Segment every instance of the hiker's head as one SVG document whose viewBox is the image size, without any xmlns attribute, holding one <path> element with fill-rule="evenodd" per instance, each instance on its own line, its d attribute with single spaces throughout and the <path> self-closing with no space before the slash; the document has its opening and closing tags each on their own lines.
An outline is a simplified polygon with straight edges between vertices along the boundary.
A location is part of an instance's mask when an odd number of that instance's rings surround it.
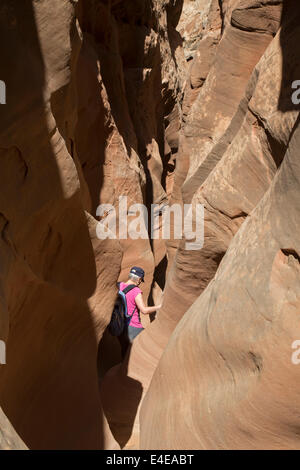
<svg viewBox="0 0 300 470">
<path fill-rule="evenodd" d="M 139 267 L 132 267 L 129 274 L 129 279 L 138 285 L 142 282 L 144 282 L 144 276 L 145 274 L 143 269 Z"/>
</svg>

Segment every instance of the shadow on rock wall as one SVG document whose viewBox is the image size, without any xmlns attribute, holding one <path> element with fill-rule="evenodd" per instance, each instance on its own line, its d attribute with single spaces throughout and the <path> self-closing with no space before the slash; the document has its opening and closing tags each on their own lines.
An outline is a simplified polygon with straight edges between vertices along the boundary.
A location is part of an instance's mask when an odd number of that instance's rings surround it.
<svg viewBox="0 0 300 470">
<path fill-rule="evenodd" d="M 1 2 L 0 11 L 1 77 L 7 84 L 7 106 L 1 106 L 0 149 L 0 214 L 1 226 L 0 253 L 0 314 L 5 320 L 5 333 L 7 341 L 7 364 L 0 369 L 0 404 L 9 420 L 30 449 L 102 449 L 105 444 L 103 432 L 103 415 L 99 397 L 96 361 L 97 343 L 91 312 L 87 302 L 96 289 L 96 269 L 94 255 L 86 219 L 81 206 L 78 179 L 74 164 L 57 129 L 50 108 L 50 90 L 54 91 L 66 85 L 69 79 L 68 61 L 70 53 L 69 34 L 73 19 L 73 8 L 70 2 L 53 1 L 49 7 L 43 2 L 10 0 Z"/>
</svg>

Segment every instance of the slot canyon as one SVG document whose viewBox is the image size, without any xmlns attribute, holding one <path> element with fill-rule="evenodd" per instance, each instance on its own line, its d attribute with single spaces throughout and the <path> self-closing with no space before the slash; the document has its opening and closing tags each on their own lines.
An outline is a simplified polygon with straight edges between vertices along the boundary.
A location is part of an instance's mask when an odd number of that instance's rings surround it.
<svg viewBox="0 0 300 470">
<path fill-rule="evenodd" d="M 294 346 L 300 339 L 300 207 L 300 91 L 300 3 L 293 0 L 44 0 L 0 0 L 0 70 L 1 90 L 0 109 L 0 339 L 5 348 L 5 361 L 0 359 L 0 449 L 71 450 L 87 449 L 106 450 L 179 450 L 300 449 L 300 363 L 293 361 Z M 144 237 L 116 237 L 107 229 L 107 237 L 99 238 L 97 228 L 108 220 L 109 213 L 98 214 L 99 206 L 115 208 L 117 215 L 124 195 L 129 206 L 144 206 L 150 214 L 154 205 L 158 208 L 158 235 L 162 234 L 164 208 L 189 206 L 194 217 L 200 204 L 203 209 L 203 245 L 189 250 L 192 234 L 176 237 L 172 216 L 170 237 L 153 236 L 151 222 Z M 145 272 L 143 297 L 148 306 L 162 304 L 156 313 L 141 316 L 144 330 L 136 337 L 123 357 L 118 338 L 108 331 L 118 291 L 117 282 L 127 280 L 131 266 L 141 266 Z M 127 213 L 129 222 L 134 220 L 132 212 Z"/>
</svg>

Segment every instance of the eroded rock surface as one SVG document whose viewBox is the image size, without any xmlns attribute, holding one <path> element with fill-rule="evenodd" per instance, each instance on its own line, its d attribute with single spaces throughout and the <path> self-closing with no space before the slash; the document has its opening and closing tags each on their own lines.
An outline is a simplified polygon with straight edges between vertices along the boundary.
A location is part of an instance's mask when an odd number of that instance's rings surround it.
<svg viewBox="0 0 300 470">
<path fill-rule="evenodd" d="M 272 40 L 281 24 L 282 2 L 266 2 L 259 4 L 235 1 L 224 4 L 222 11 L 212 2 L 208 11 L 208 21 L 219 14 L 214 39 L 214 59 L 197 96 L 189 110 L 183 129 L 177 158 L 179 186 L 182 192 L 174 185 L 174 200 L 205 204 L 205 237 L 203 249 L 195 251 L 185 250 L 185 239 L 180 243 L 169 272 L 164 295 L 163 306 L 156 319 L 134 343 L 127 361 L 122 366 L 111 371 L 107 377 L 108 388 L 112 389 L 123 383 L 124 403 L 134 391 L 146 391 L 162 353 L 176 325 L 213 276 L 233 237 L 247 216 L 267 190 L 283 157 L 294 124 L 297 117 L 297 111 L 285 117 L 277 109 L 278 98 L 282 92 L 280 80 L 273 86 L 273 81 L 281 75 L 281 35 Z M 132 434 L 138 434 L 138 413 L 140 400 L 137 400 Z M 117 427 L 117 413 L 111 397 L 109 410 Z M 124 427 L 129 420 L 123 413 L 121 420 Z M 232 49 L 239 51 L 233 59 Z M 261 118 L 259 109 L 265 108 L 261 112 L 267 114 Z M 286 100 L 290 90 L 286 89 Z M 215 204 L 219 197 L 220 206 Z M 267 122 L 266 128 L 260 122 Z M 290 41 L 295 44 L 295 37 Z"/>
<path fill-rule="evenodd" d="M 297 154 L 299 143 L 299 108 L 291 101 L 292 82 L 299 79 L 299 12 L 292 1 L 274 0 L 111 0 L 54 0 L 50 2 L 6 0 L 0 5 L 1 78 L 7 85 L 7 104 L 0 107 L 0 339 L 7 343 L 7 363 L 0 366 L 0 446 L 7 448 L 63 449 L 166 448 L 297 448 L 297 367 L 290 361 L 292 343 L 297 337 L 299 248 L 297 244 L 299 180 Z M 192 251 L 186 248 L 190 238 L 151 241 L 151 232 L 143 239 L 98 239 L 99 222 L 106 224 L 119 209 L 120 197 L 127 197 L 127 205 L 145 204 L 150 214 L 152 203 L 161 209 L 171 204 L 203 204 L 205 220 L 203 248 Z M 118 280 L 125 280 L 131 265 L 141 265 L 146 272 L 144 298 L 159 303 L 164 289 L 163 306 L 152 323 L 145 317 L 145 331 L 136 339 L 122 364 L 118 341 L 107 333 Z M 98 205 L 108 204 L 100 214 Z M 138 215 L 130 213 L 128 223 Z"/>
<path fill-rule="evenodd" d="M 1 79 L 7 84 L 7 105 L 1 109 L 0 149 L 1 180 L 0 214 L 1 243 L 0 332 L 7 345 L 7 364 L 0 367 L 0 404 L 15 428 L 29 448 L 118 448 L 108 427 L 98 392 L 98 381 L 112 364 L 120 361 L 120 349 L 117 341 L 106 334 L 102 347 L 98 347 L 110 317 L 116 293 L 116 280 L 124 280 L 131 265 L 140 263 L 146 271 L 145 298 L 150 294 L 158 299 L 164 286 L 166 248 L 164 240 L 150 244 L 149 237 L 144 240 L 98 240 L 96 233 L 98 214 L 103 224 L 111 211 L 97 214 L 99 204 L 110 204 L 118 211 L 119 196 L 127 197 L 127 204 L 166 205 L 172 186 L 173 165 L 168 160 L 176 154 L 180 124 L 180 102 L 187 69 L 177 25 L 182 9 L 182 2 L 130 1 L 56 1 L 49 4 L 27 0 L 20 6 L 18 1 L 3 2 L 0 8 L 1 34 Z"/>
<path fill-rule="evenodd" d="M 109 320 L 116 290 L 115 285 L 120 270 L 121 250 L 117 241 L 112 240 L 100 241 L 95 236 L 96 219 L 84 212 L 78 174 L 74 162 L 67 148 L 68 144 L 59 130 L 61 111 L 76 112 L 76 102 L 68 108 L 59 105 L 70 85 L 72 52 L 75 22 L 73 2 L 59 0 L 48 4 L 44 2 L 3 2 L 0 9 L 1 61 L 1 74 L 7 86 L 7 104 L 1 108 L 0 151 L 0 176 L 1 190 L 0 203 L 1 237 L 0 241 L 1 275 L 0 299 L 1 313 L 1 338 L 6 341 L 7 349 L 6 365 L 0 365 L 0 403 L 5 414 L 26 445 L 32 449 L 85 449 L 118 448 L 104 417 L 98 391 L 97 356 L 98 342 Z"/>
<path fill-rule="evenodd" d="M 203 178 L 193 197 L 193 203 L 200 202 L 205 206 L 206 218 L 204 247 L 194 258 L 181 248 L 177 251 L 173 271 L 167 281 L 174 285 L 173 297 L 176 285 L 190 286 L 182 312 L 193 302 L 172 334 L 143 403 L 141 418 L 141 448 L 162 448 L 161 439 L 165 439 L 163 448 L 238 449 L 285 449 L 300 448 L 294 407 L 298 399 L 296 387 L 299 370 L 292 361 L 293 343 L 299 336 L 299 283 L 296 279 L 299 262 L 296 228 L 300 221 L 297 204 L 299 189 L 299 168 L 297 155 L 299 143 L 299 107 L 291 104 L 291 85 L 299 74 L 299 62 L 294 54 L 295 45 L 299 40 L 299 11 L 291 3 L 285 5 L 281 28 L 254 70 L 238 112 L 221 140 L 208 156 L 211 164 L 223 147 L 222 157 L 205 179 L 201 175 L 201 164 L 197 176 Z M 184 266 L 192 265 L 193 279 L 182 271 Z M 174 317 L 180 320 L 180 309 L 174 309 Z M 245 17 L 238 11 L 239 20 Z M 224 256 L 216 275 L 220 259 Z M 159 404 L 153 401 L 160 396 Z"/>
<path fill-rule="evenodd" d="M 292 360 L 293 344 L 299 337 L 299 302 L 300 296 L 299 273 L 299 242 L 296 234 L 299 217 L 298 198 L 300 175 L 298 156 L 300 130 L 298 122 L 283 163 L 270 189 L 242 226 L 229 248 L 216 275 L 207 288 L 188 311 L 175 330 L 157 369 L 143 405 L 141 417 L 141 448 L 248 449 L 299 449 L 300 445 L 297 432 L 298 418 L 294 411 L 299 398 L 298 387 L 300 368 Z"/>
<path fill-rule="evenodd" d="M 26 450 L 27 448 L 23 441 L 22 441 L 1 409 L 0 410 L 0 450 Z"/>
</svg>

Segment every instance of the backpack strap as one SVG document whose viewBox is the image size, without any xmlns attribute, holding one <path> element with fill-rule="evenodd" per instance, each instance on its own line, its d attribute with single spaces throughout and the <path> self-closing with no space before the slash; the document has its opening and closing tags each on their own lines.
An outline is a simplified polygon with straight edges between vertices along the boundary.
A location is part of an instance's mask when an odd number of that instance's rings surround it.
<svg viewBox="0 0 300 470">
<path fill-rule="evenodd" d="M 133 316 L 137 308 L 136 305 L 132 313 L 129 318 L 130 318 L 129 324 L 131 320 L 131 319 Z"/>
<path fill-rule="evenodd" d="M 134 285 L 130 285 L 126 287 L 121 291 L 125 294 L 125 295 L 129 292 L 136 287 L 138 287 Z"/>
<path fill-rule="evenodd" d="M 126 287 L 121 291 L 125 294 L 126 297 L 126 294 L 136 287 L 138 287 L 134 285 L 130 285 Z M 127 317 L 129 318 L 129 324 L 131 320 L 131 319 L 137 308 L 137 307 L 136 305 L 131 315 Z M 119 282 L 118 284 L 120 284 Z"/>
</svg>

